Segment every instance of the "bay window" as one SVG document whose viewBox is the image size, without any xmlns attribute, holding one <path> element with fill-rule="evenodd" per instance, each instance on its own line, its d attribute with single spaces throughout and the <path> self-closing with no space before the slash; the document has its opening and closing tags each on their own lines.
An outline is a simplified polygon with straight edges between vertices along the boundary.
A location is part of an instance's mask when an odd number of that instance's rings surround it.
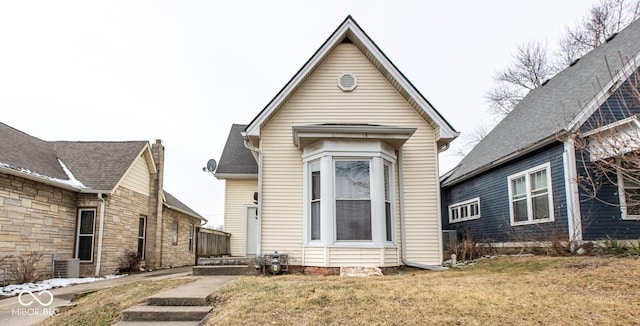
<svg viewBox="0 0 640 326">
<path fill-rule="evenodd" d="M 305 213 L 304 223 L 305 227 L 304 243 L 308 245 L 335 246 L 378 246 L 394 245 L 395 201 L 395 179 L 394 172 L 396 156 L 394 150 L 383 142 L 377 140 L 359 141 L 344 141 L 326 140 L 305 149 L 303 155 L 305 193 L 304 191 Z"/>
</svg>

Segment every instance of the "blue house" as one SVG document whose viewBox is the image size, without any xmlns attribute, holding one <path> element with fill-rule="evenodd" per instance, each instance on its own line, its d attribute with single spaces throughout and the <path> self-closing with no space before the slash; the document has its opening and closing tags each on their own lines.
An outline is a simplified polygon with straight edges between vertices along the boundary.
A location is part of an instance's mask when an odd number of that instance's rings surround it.
<svg viewBox="0 0 640 326">
<path fill-rule="evenodd" d="M 457 230 L 457 235 L 468 234 L 477 242 L 500 244 L 559 240 L 578 244 L 583 241 L 593 241 L 609 238 L 636 240 L 640 239 L 640 172 L 637 159 L 640 155 L 640 105 L 638 68 L 640 61 L 640 21 L 636 21 L 595 49 L 588 53 L 526 96 L 460 163 L 455 169 L 441 177 L 442 230 Z"/>
</svg>

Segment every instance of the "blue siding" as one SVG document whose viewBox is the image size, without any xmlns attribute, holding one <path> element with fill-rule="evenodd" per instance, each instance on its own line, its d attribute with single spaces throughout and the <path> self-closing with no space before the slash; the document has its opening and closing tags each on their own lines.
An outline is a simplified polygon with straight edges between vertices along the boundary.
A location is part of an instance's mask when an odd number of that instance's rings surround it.
<svg viewBox="0 0 640 326">
<path fill-rule="evenodd" d="M 597 200 L 592 199 L 585 190 L 581 187 L 579 192 L 581 201 L 581 210 L 584 240 L 599 240 L 609 237 L 620 239 L 640 239 L 640 221 L 634 220 L 623 220 L 619 204 L 619 194 L 617 185 L 609 182 L 603 177 L 603 183 L 597 193 Z M 628 80 L 617 91 L 613 93 L 601 107 L 579 129 L 584 132 L 640 113 L 640 107 L 637 99 L 632 98 Z M 583 154 L 577 149 L 577 171 L 579 176 L 586 174 L 586 170 L 590 167 L 588 160 L 588 154 Z M 586 162 L 583 161 L 582 156 Z"/>
<path fill-rule="evenodd" d="M 473 178 L 448 187 L 442 188 L 442 224 L 443 230 L 458 230 L 458 235 L 470 231 L 475 241 L 492 242 L 502 242 L 544 240 L 546 236 L 551 234 L 558 235 L 564 238 L 568 237 L 565 187 L 563 161 L 563 144 L 557 142 L 546 147 Z M 517 226 L 510 226 L 510 220 L 508 186 L 508 176 L 509 176 L 548 162 L 551 164 L 551 171 L 554 208 L 554 222 Z M 453 204 L 471 199 L 479 196 L 481 217 L 480 219 L 449 224 L 449 217 L 448 206 Z"/>
<path fill-rule="evenodd" d="M 580 131 L 583 132 L 603 126 L 628 117 L 632 115 L 640 114 L 640 107 L 638 103 L 640 99 L 634 98 L 633 93 L 630 89 L 630 85 L 629 81 L 625 81 L 602 105 L 595 113 L 580 126 Z M 631 78 L 640 78 L 637 74 Z"/>
</svg>

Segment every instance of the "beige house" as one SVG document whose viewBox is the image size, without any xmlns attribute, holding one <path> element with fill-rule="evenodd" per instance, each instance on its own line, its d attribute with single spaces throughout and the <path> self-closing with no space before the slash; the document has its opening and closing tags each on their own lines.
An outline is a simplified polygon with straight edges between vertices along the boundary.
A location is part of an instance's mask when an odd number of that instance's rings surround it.
<svg viewBox="0 0 640 326">
<path fill-rule="evenodd" d="M 152 268 L 171 266 L 194 265 L 196 229 L 206 220 L 163 189 L 164 148 L 160 140 L 151 146 L 145 141 L 115 142 L 47 142 L 0 123 L 0 224 L 0 256 L 39 253 L 45 255 L 39 265 L 42 276 L 50 276 L 52 271 L 52 259 L 79 258 L 80 275 L 103 275 L 113 273 L 120 265 L 120 258 L 127 249 L 135 251 L 143 260 L 143 265 Z"/>
<path fill-rule="evenodd" d="M 353 19 L 349 16 L 263 110 L 247 125 L 236 125 L 232 127 L 215 176 L 226 181 L 225 214 L 225 231 L 231 233 L 231 253 L 237 256 L 269 254 L 276 251 L 289 254 L 289 263 L 307 268 L 331 268 L 345 266 L 392 267 L 407 265 L 427 268 L 442 263 L 438 156 L 458 134 L 380 50 Z"/>
</svg>

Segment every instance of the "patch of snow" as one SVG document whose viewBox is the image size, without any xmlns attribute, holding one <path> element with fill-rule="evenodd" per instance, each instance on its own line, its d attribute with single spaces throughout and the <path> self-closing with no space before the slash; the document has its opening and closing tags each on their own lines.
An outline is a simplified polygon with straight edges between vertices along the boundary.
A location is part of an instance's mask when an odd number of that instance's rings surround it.
<svg viewBox="0 0 640 326">
<path fill-rule="evenodd" d="M 58 161 L 66 175 L 68 176 L 69 180 L 61 180 L 57 179 L 56 181 L 67 184 L 74 187 L 82 189 L 87 188 L 82 182 L 75 178 L 75 177 L 72 173 L 60 159 L 58 159 Z"/>
<path fill-rule="evenodd" d="M 88 283 L 120 277 L 125 275 L 108 275 L 108 276 L 96 278 L 95 277 L 77 278 L 59 278 L 49 279 L 36 283 L 28 283 L 13 285 L 9 285 L 4 287 L 0 287 L 0 295 L 5 296 L 14 296 L 25 290 L 36 292 L 55 288 L 66 287 L 71 285 Z"/>
<path fill-rule="evenodd" d="M 62 168 L 69 178 L 69 180 L 65 180 L 52 177 L 48 176 L 19 167 L 13 166 L 6 163 L 0 162 L 0 167 L 2 167 L 17 171 L 31 176 L 50 181 L 69 186 L 80 189 L 88 188 L 79 181 L 73 175 L 63 163 L 62 161 L 58 160 Z"/>
</svg>

